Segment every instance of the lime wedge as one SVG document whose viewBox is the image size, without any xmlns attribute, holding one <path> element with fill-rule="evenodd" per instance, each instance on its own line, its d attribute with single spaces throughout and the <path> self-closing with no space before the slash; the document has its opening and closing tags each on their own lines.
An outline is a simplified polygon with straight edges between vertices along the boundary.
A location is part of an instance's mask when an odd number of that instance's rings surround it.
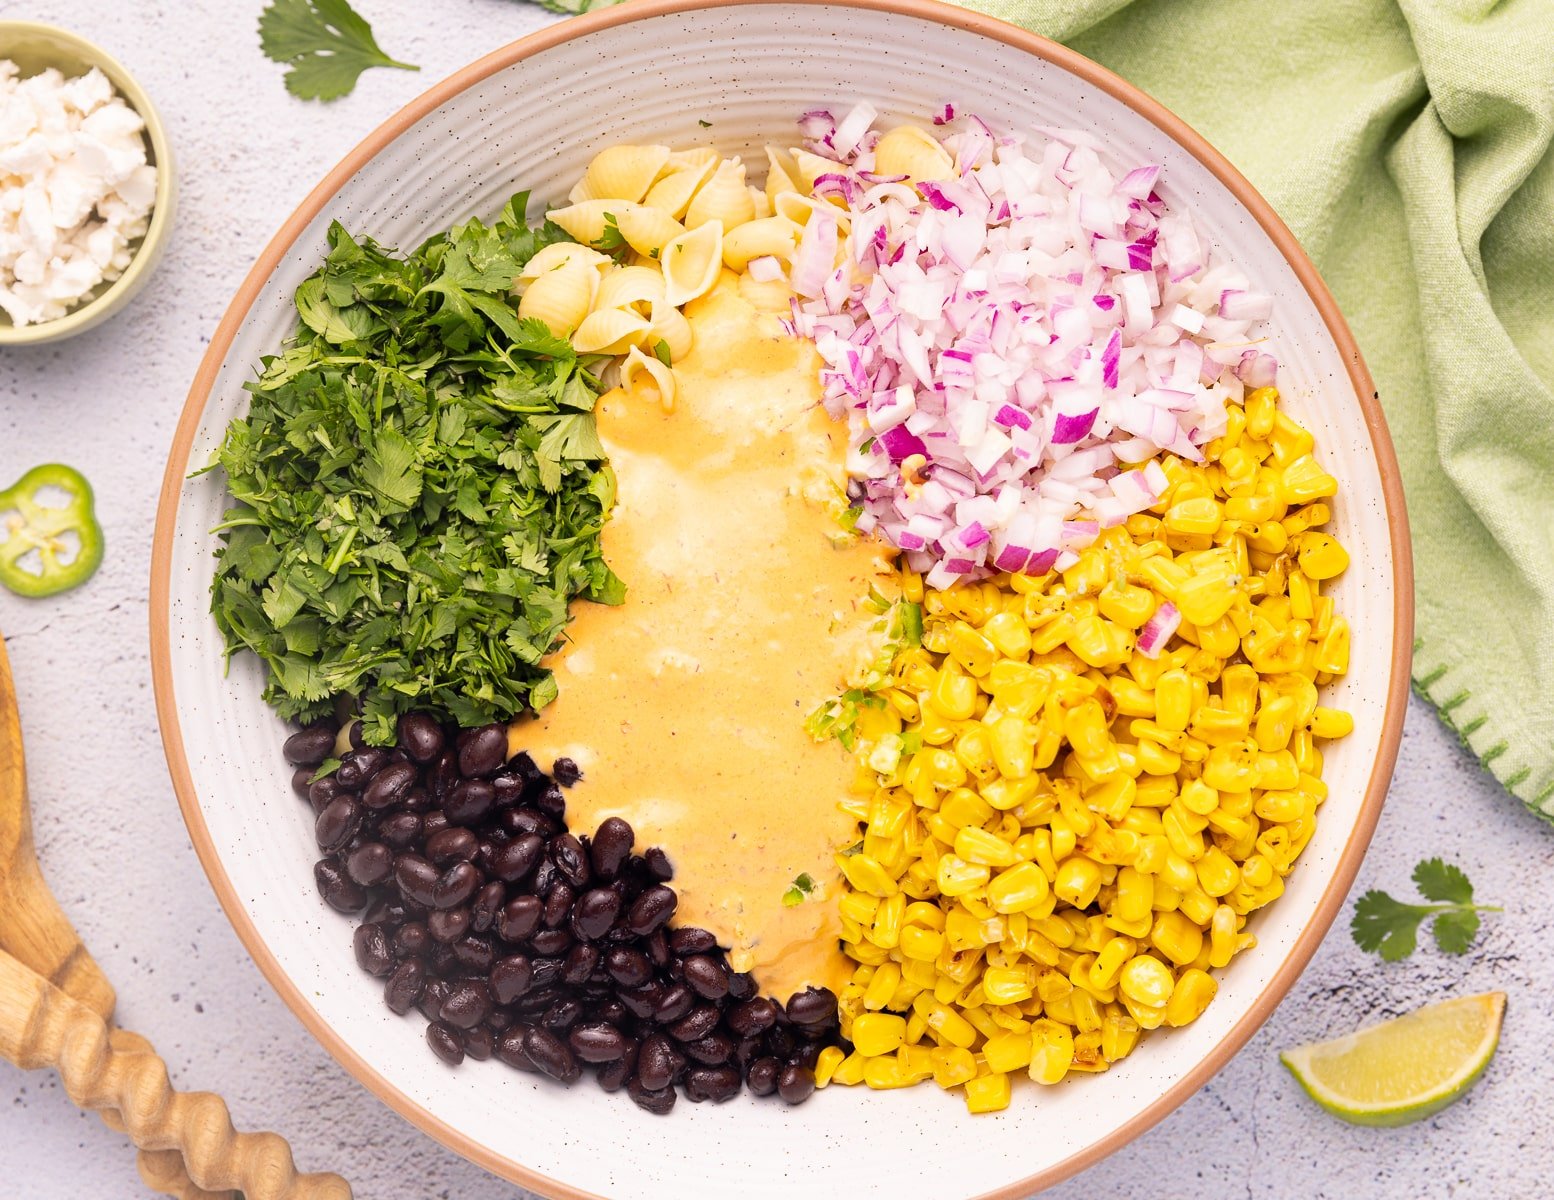
<svg viewBox="0 0 1554 1200">
<path fill-rule="evenodd" d="M 1433 1115 L 1466 1094 L 1486 1068 L 1497 1047 L 1506 1000 L 1505 993 L 1493 992 L 1443 1001 L 1338 1039 L 1295 1047 L 1281 1054 L 1281 1060 L 1311 1097 L 1324 1109 L 1350 1123 L 1378 1126 L 1400 1126 Z"/>
</svg>

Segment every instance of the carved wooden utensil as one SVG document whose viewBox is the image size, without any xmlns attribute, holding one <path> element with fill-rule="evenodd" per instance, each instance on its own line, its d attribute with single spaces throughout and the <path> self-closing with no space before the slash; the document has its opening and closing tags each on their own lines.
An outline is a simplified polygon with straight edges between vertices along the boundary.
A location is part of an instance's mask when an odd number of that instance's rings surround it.
<svg viewBox="0 0 1554 1200">
<path fill-rule="evenodd" d="M 350 1186 L 336 1174 L 299 1174 L 286 1141 L 274 1133 L 238 1134 L 222 1099 L 210 1093 L 176 1093 L 170 1086 L 165 1066 L 140 1036 L 111 1027 L 115 991 L 87 951 L 45 883 L 34 852 L 17 704 L 5 647 L 0 640 L 0 1054 L 24 1068 L 57 1068 L 73 1103 L 99 1112 L 112 1129 L 127 1131 L 139 1149 L 142 1180 L 156 1191 L 185 1200 L 230 1200 L 237 1190 L 249 1200 L 350 1200 Z"/>
</svg>

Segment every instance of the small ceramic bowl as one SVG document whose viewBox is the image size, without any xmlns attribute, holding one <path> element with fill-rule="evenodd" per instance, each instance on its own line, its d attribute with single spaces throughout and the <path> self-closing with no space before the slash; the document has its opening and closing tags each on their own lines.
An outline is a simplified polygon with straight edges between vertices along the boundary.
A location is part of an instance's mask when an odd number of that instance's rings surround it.
<svg viewBox="0 0 1554 1200">
<path fill-rule="evenodd" d="M 172 777 L 198 853 L 235 928 L 273 986 L 321 1042 L 385 1102 L 451 1147 L 509 1180 L 551 1197 L 631 1196 L 638 1200 L 846 1196 L 853 1200 L 1018 1200 L 1117 1149 L 1201 1087 L 1248 1039 L 1288 991 L 1341 908 L 1378 816 L 1401 737 L 1412 635 L 1412 579 L 1401 483 L 1373 386 L 1335 303 L 1291 233 L 1231 164 L 1158 103 L 1076 53 L 999 21 L 930 0 L 636 0 L 549 27 L 452 75 L 369 135 L 308 195 L 260 257 L 217 329 L 194 383 L 169 457 L 154 544 L 150 607 L 156 702 Z M 1339 480 L 1332 525 L 1353 559 L 1330 593 L 1355 630 L 1350 671 L 1325 701 L 1354 714 L 1354 734 L 1324 749 L 1330 798 L 1282 898 L 1254 917 L 1257 945 L 1220 972 L 1219 996 L 1193 1025 L 1155 1032 L 1112 1070 L 1045 1089 L 1021 1080 L 1008 1111 L 972 1118 L 961 1099 L 930 1084 L 886 1093 L 831 1087 L 797 1109 L 741 1097 L 722 1105 L 681 1103 L 665 1118 L 587 1084 L 565 1089 L 486 1061 L 444 1069 L 426 1048 L 423 1022 L 395 1017 L 382 1003 L 382 986 L 355 965 L 350 922 L 320 900 L 311 872 L 318 853 L 308 810 L 294 797 L 280 749 L 287 728 L 262 702 L 262 669 L 246 654 L 224 669 L 221 639 L 208 610 L 216 526 L 231 503 L 219 473 L 192 477 L 248 402 L 242 385 L 296 328 L 295 290 L 327 254 L 330 222 L 404 248 L 473 215 L 492 216 L 517 189 L 532 189 L 531 217 L 565 195 L 596 151 L 615 142 L 708 143 L 764 164 L 763 142 L 793 145 L 804 109 L 848 110 L 860 99 L 875 104 L 887 125 L 937 112 L 947 100 L 1001 128 L 1076 127 L 1098 136 L 1118 163 L 1160 162 L 1167 203 L 1191 210 L 1200 233 L 1273 297 L 1272 335 L 1284 404 L 1315 435 L 1324 467 Z"/>
<path fill-rule="evenodd" d="M 0 20 L 0 57 L 16 62 L 23 78 L 56 67 L 68 78 L 83 74 L 95 67 L 101 70 L 121 96 L 145 121 L 150 163 L 158 169 L 154 204 L 147 232 L 133 246 L 134 257 L 122 275 L 100 287 L 58 319 L 20 327 L 14 326 L 7 314 L 0 310 L 0 347 L 38 345 L 65 339 L 90 329 L 124 308 L 146 283 L 161 258 L 172 224 L 176 203 L 175 168 L 163 125 L 148 95 L 116 59 L 80 35 L 42 23 L 19 20 Z"/>
</svg>

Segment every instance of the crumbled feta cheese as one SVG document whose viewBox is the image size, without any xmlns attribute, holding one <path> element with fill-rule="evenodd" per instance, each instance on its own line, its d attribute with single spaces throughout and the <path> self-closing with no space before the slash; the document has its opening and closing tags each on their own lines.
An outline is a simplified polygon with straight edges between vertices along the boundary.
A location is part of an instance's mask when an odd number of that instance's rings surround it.
<svg viewBox="0 0 1554 1200">
<path fill-rule="evenodd" d="M 97 68 L 72 80 L 51 69 L 24 79 L 14 62 L 0 58 L 0 307 L 17 327 L 57 319 L 104 284 L 119 277 L 132 259 L 131 243 L 147 231 L 156 188 L 156 168 L 149 164 L 143 119 L 118 96 L 108 79 Z"/>
</svg>

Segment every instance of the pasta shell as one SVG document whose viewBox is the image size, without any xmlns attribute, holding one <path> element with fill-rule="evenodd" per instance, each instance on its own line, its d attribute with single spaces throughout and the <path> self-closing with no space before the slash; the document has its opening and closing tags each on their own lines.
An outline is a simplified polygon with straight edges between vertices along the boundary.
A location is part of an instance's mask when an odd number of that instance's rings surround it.
<svg viewBox="0 0 1554 1200">
<path fill-rule="evenodd" d="M 764 190 L 752 184 L 747 186 L 747 191 L 750 196 L 755 209 L 755 220 L 763 219 L 772 216 L 772 206 Z"/>
<path fill-rule="evenodd" d="M 685 227 L 693 229 L 713 221 L 720 222 L 724 230 L 729 230 L 755 218 L 754 204 L 746 190 L 746 174 L 744 166 L 737 157 L 721 163 L 710 179 L 698 189 L 689 204 L 685 216 Z"/>
<path fill-rule="evenodd" d="M 583 177 L 568 196 L 573 203 L 596 199 L 622 199 L 634 202 L 641 201 L 667 164 L 671 152 L 668 147 L 659 145 L 622 145 L 604 149 L 591 161 Z"/>
<path fill-rule="evenodd" d="M 679 363 L 690 353 L 694 339 L 691 325 L 677 307 L 661 302 L 653 306 L 650 317 L 651 323 L 647 344 L 653 347 L 659 341 L 663 341 L 667 346 L 672 363 Z"/>
<path fill-rule="evenodd" d="M 801 148 L 794 148 L 791 152 L 796 171 L 794 178 L 802 191 L 809 192 L 814 186 L 815 182 L 821 175 L 839 173 L 843 168 L 835 161 L 821 157 Z"/>
<path fill-rule="evenodd" d="M 611 308 L 631 309 L 639 305 L 652 305 L 663 300 L 665 287 L 661 272 L 654 267 L 640 266 L 629 266 L 612 271 L 602 279 L 594 299 L 594 308 L 599 310 Z"/>
<path fill-rule="evenodd" d="M 538 318 L 559 336 L 568 336 L 583 322 L 591 307 L 599 284 L 598 272 L 585 262 L 574 262 L 551 270 L 530 282 L 520 301 L 518 311 L 521 318 Z"/>
<path fill-rule="evenodd" d="M 708 292 L 715 284 L 721 269 L 723 230 L 720 220 L 712 220 L 672 240 L 664 246 L 660 260 L 666 286 L 665 298 L 667 303 L 678 307 Z"/>
<path fill-rule="evenodd" d="M 748 222 L 728 232 L 723 239 L 723 261 L 730 269 L 743 272 L 751 259 L 769 255 L 790 262 L 802 229 L 786 217 L 774 216 Z"/>
<path fill-rule="evenodd" d="M 662 209 L 677 220 L 683 218 L 685 211 L 697 189 L 709 178 L 716 165 L 715 161 L 698 166 L 689 166 L 675 169 L 660 178 L 649 190 L 644 200 L 648 206 Z"/>
<path fill-rule="evenodd" d="M 591 199 L 550 211 L 546 216 L 578 242 L 588 246 L 595 246 L 603 240 L 608 222 L 607 214 L 613 216 L 618 224 L 624 212 L 637 206 L 626 201 L 606 199 Z"/>
<path fill-rule="evenodd" d="M 954 165 L 950 155 L 930 134 L 916 126 L 906 125 L 892 130 L 881 137 L 875 148 L 875 173 L 882 175 L 906 175 L 912 183 L 954 177 Z"/>
<path fill-rule="evenodd" d="M 646 382 L 657 392 L 658 400 L 665 412 L 673 412 L 676 399 L 676 383 L 672 370 L 659 359 L 633 347 L 628 353 L 620 371 L 620 387 L 629 392 L 636 392 L 639 381 L 646 375 Z"/>
<path fill-rule="evenodd" d="M 721 156 L 715 148 L 708 146 L 699 146 L 671 153 L 668 164 L 674 168 L 711 169 L 720 161 Z"/>
<path fill-rule="evenodd" d="M 607 255 L 585 246 L 569 242 L 557 242 L 543 248 L 533 255 L 521 270 L 518 279 L 525 282 L 556 269 L 576 263 L 591 266 L 603 271 L 613 265 L 613 260 Z"/>
<path fill-rule="evenodd" d="M 622 237 L 638 253 L 651 256 L 655 253 L 661 253 L 666 244 L 685 232 L 685 228 L 664 210 L 643 205 L 631 205 L 628 209 L 616 214 L 616 223 Z"/>
<path fill-rule="evenodd" d="M 844 233 L 850 227 L 851 213 L 843 207 L 839 207 L 828 200 L 793 192 L 783 192 L 776 199 L 776 215 L 800 226 L 806 224 L 813 212 L 820 211 L 830 219 L 836 220 Z"/>
<path fill-rule="evenodd" d="M 739 277 L 738 288 L 741 297 L 758 311 L 773 313 L 788 313 L 794 293 L 786 280 L 758 281 L 746 273 Z"/>
<path fill-rule="evenodd" d="M 766 149 L 768 161 L 768 171 L 765 190 L 768 199 L 775 212 L 777 196 L 784 192 L 799 191 L 795 178 L 797 169 L 788 153 L 779 147 L 768 145 Z"/>
<path fill-rule="evenodd" d="M 631 347 L 641 345 L 651 329 L 650 322 L 639 314 L 619 309 L 601 309 L 588 314 L 577 328 L 571 339 L 574 349 L 580 354 L 618 355 L 624 353 Z"/>
</svg>

